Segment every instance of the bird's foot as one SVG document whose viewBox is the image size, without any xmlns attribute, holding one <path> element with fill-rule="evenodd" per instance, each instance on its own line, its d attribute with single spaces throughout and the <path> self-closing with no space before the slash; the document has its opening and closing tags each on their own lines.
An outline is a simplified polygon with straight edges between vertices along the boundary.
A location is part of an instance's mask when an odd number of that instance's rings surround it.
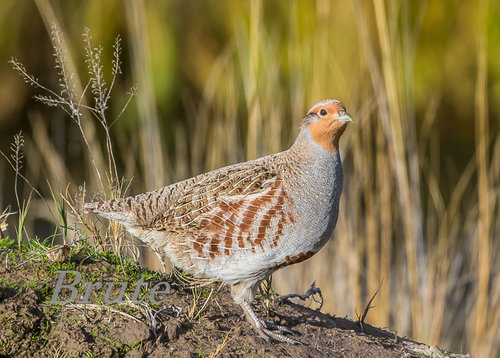
<svg viewBox="0 0 500 358">
<path fill-rule="evenodd" d="M 255 328 L 254 326 L 254 328 L 260 336 L 269 342 L 272 342 L 272 340 L 277 340 L 275 341 L 283 342 L 296 345 L 303 345 L 303 343 L 297 340 L 295 340 L 284 335 L 283 333 L 287 332 L 289 330 L 284 331 L 279 329 L 270 329 L 261 327 L 259 328 Z"/>
<path fill-rule="evenodd" d="M 292 331 L 285 327 L 278 325 L 273 322 L 263 320 L 257 317 L 255 313 L 251 308 L 250 304 L 246 303 L 242 303 L 241 306 L 243 309 L 248 322 L 249 322 L 257 333 L 264 339 L 269 342 L 272 342 L 273 340 L 286 343 L 298 345 L 302 345 L 303 343 L 297 340 L 292 339 L 284 335 L 287 334 L 294 334 Z"/>
<path fill-rule="evenodd" d="M 275 323 L 273 321 L 265 320 L 258 318 L 260 319 L 258 319 L 261 324 L 268 329 L 279 332 L 284 334 L 288 334 L 295 335 L 295 333 L 286 327 L 283 326 Z"/>
<path fill-rule="evenodd" d="M 265 334 L 267 335 L 267 339 L 269 342 L 269 338 L 274 339 L 278 341 L 284 342 L 292 344 L 302 345 L 303 343 L 285 336 L 285 334 L 295 335 L 295 333 L 286 327 L 277 324 L 271 321 L 261 320 L 263 319 L 258 319 L 262 327 Z M 266 340 L 266 337 L 262 337 L 265 338 Z"/>
</svg>

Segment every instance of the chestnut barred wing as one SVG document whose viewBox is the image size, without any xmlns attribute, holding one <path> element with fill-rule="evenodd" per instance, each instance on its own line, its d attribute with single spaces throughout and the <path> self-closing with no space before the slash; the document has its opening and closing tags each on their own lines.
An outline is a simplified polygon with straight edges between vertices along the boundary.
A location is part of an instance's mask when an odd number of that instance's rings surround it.
<svg viewBox="0 0 500 358">
<path fill-rule="evenodd" d="M 262 166 L 244 168 L 215 175 L 209 180 L 201 181 L 180 199 L 164 219 L 160 225 L 171 225 L 169 230 L 174 228 L 175 232 L 194 239 L 189 239 L 192 252 L 199 257 L 213 259 L 220 255 L 228 256 L 235 251 L 246 250 L 254 253 L 267 247 L 276 247 L 283 234 L 283 230 L 287 223 L 294 222 L 292 211 L 293 206 L 291 201 L 284 189 L 282 179 L 277 172 L 273 172 Z"/>
</svg>

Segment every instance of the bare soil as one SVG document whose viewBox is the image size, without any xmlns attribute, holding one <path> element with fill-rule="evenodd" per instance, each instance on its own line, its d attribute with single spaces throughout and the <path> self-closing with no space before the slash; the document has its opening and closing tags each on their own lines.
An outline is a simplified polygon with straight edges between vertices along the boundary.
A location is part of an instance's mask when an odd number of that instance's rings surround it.
<svg viewBox="0 0 500 358">
<path fill-rule="evenodd" d="M 295 333 L 292 338 L 305 343 L 299 345 L 265 341 L 256 334 L 242 316 L 242 310 L 233 303 L 227 286 L 216 283 L 193 290 L 172 277 L 164 277 L 135 265 L 104 257 L 73 257 L 62 263 L 53 263 L 42 255 L 34 257 L 11 250 L 2 250 L 0 254 L 0 357 L 199 357 L 209 356 L 236 357 L 423 357 L 464 357 L 458 354 L 452 354 L 398 336 L 394 333 L 344 318 L 335 317 L 305 306 L 311 302 L 292 299 L 284 305 L 278 305 L 279 294 L 268 294 L 256 299 L 254 305 L 259 316 L 286 326 Z M 79 271 L 85 280 L 102 280 L 112 282 L 131 281 L 127 293 L 131 295 L 134 281 L 144 275 L 149 289 L 161 281 L 169 281 L 172 289 L 160 306 L 142 304 L 121 304 L 107 305 L 103 303 L 102 292 L 94 292 L 90 298 L 93 303 L 89 305 L 71 303 L 63 305 L 48 304 L 59 276 L 57 270 L 71 270 Z M 145 288 L 143 298 L 149 293 Z M 81 284 L 80 293 L 85 288 Z"/>
</svg>

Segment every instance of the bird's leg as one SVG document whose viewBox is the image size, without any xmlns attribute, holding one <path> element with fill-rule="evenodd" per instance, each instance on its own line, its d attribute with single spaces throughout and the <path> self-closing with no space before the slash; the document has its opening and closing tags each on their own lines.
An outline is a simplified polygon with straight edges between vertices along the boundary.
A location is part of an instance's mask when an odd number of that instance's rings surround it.
<svg viewBox="0 0 500 358">
<path fill-rule="evenodd" d="M 274 339 L 274 340 L 291 344 L 303 344 L 299 341 L 297 341 L 283 335 L 285 333 L 293 333 L 285 327 L 282 327 L 273 323 L 265 321 L 257 317 L 255 313 L 252 309 L 249 303 L 244 302 L 240 304 L 245 314 L 247 320 L 258 334 L 267 341 L 269 342 Z"/>
</svg>

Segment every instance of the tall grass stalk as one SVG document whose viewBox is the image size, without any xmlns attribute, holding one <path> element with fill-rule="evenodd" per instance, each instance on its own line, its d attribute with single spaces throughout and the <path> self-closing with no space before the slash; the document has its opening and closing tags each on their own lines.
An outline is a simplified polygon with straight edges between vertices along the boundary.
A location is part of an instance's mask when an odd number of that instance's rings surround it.
<svg viewBox="0 0 500 358">
<path fill-rule="evenodd" d="M 491 353 L 483 348 L 488 325 L 491 260 L 491 225 L 492 221 L 491 212 L 489 167 L 488 158 L 490 157 L 488 148 L 490 141 L 488 119 L 488 102 L 486 90 L 487 84 L 487 25 L 487 19 L 488 1 L 483 0 L 478 2 L 477 19 L 478 24 L 477 39 L 477 74 L 475 92 L 475 126 L 478 197 L 477 240 L 477 272 L 478 276 L 477 291 L 477 298 L 475 312 L 474 350 L 480 355 Z"/>
<path fill-rule="evenodd" d="M 18 215 L 18 219 L 16 231 L 16 236 L 18 248 L 20 251 L 22 248 L 23 238 L 23 234 L 26 230 L 25 225 L 26 218 L 30 207 L 32 197 L 30 193 L 27 200 L 23 200 L 22 205 L 19 206 Z"/>
<path fill-rule="evenodd" d="M 60 83 L 64 91 L 64 86 L 68 86 L 69 103 L 65 104 L 70 112 L 69 115 L 77 124 L 89 154 L 85 159 L 90 161 L 90 167 L 94 170 L 96 175 L 91 175 L 90 180 L 98 179 L 98 183 L 103 191 L 105 187 L 101 173 L 105 167 L 105 161 L 101 147 L 96 135 L 96 127 L 93 121 L 87 120 L 80 120 L 82 116 L 85 119 L 90 117 L 85 107 L 85 103 L 81 103 L 84 99 L 84 93 L 87 89 L 82 86 L 83 81 L 79 78 L 79 74 L 71 48 L 61 29 L 52 4 L 47 0 L 34 0 L 47 30 L 51 35 L 52 44 L 56 52 L 54 55 L 56 62 L 59 62 L 58 69 L 59 73 L 65 73 L 72 78 L 60 76 Z M 79 111 L 74 111 L 76 105 Z"/>
<path fill-rule="evenodd" d="M 144 1 L 127 0 L 125 8 L 132 48 L 131 52 L 133 65 L 132 68 L 135 80 L 140 90 L 137 94 L 138 112 L 140 126 L 142 165 L 142 172 L 147 190 L 151 190 L 165 184 L 167 178 L 165 169 L 169 167 L 164 152 L 166 148 L 161 141 L 159 119 L 156 108 L 156 98 L 153 85 L 153 74 L 151 66 L 151 51 L 149 47 L 149 35 L 147 29 L 147 25 L 145 5 Z"/>
</svg>

